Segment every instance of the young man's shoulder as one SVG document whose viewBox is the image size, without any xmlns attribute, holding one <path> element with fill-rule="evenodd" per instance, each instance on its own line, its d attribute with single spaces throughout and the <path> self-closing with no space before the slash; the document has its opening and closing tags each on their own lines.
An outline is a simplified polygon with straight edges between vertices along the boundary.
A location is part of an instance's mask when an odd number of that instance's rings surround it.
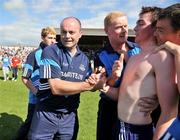
<svg viewBox="0 0 180 140">
<path fill-rule="evenodd" d="M 45 55 L 55 55 L 59 54 L 60 50 L 60 48 L 57 44 L 53 44 L 53 45 L 48 46 L 45 48 L 43 50 L 42 54 Z"/>
<path fill-rule="evenodd" d="M 31 52 L 27 55 L 30 56 L 36 55 L 34 54 L 42 48 L 39 47 L 31 51 L 29 51 Z"/>
<path fill-rule="evenodd" d="M 166 50 L 161 50 L 156 53 L 151 55 L 151 61 L 154 67 L 155 68 L 159 68 L 160 70 L 164 70 L 164 68 L 166 68 L 173 67 L 174 61 L 173 55 L 169 52 Z"/>
<path fill-rule="evenodd" d="M 34 57 L 37 50 L 36 48 L 35 50 L 31 51 L 27 56 L 27 58 L 29 58 Z"/>
<path fill-rule="evenodd" d="M 164 49 L 161 50 L 154 54 L 154 57 L 158 57 L 161 61 L 162 58 L 162 60 L 167 59 L 172 59 L 173 57 L 173 55 L 168 51 Z"/>
<path fill-rule="evenodd" d="M 45 47 L 43 51 L 51 51 L 59 49 L 58 48 L 58 44 L 52 44 L 52 45 Z"/>
</svg>

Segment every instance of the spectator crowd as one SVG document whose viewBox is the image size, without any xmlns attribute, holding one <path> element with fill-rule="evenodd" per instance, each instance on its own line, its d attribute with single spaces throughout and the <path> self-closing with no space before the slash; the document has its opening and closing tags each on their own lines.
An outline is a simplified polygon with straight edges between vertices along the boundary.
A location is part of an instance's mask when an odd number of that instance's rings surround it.
<svg viewBox="0 0 180 140">
<path fill-rule="evenodd" d="M 28 54 L 32 51 L 36 49 L 36 47 L 30 46 L 14 45 L 16 46 L 5 46 L 1 45 L 0 48 L 0 69 L 4 70 L 3 71 L 3 77 L 4 81 L 8 80 L 9 78 L 9 71 L 13 70 L 12 71 L 12 80 L 16 80 L 17 77 L 15 73 L 17 73 L 17 70 L 14 71 L 14 67 L 15 68 L 21 69 L 22 68 Z M 3 67 L 7 67 L 7 69 L 5 68 Z M 17 64 L 17 68 L 16 66 Z"/>
</svg>

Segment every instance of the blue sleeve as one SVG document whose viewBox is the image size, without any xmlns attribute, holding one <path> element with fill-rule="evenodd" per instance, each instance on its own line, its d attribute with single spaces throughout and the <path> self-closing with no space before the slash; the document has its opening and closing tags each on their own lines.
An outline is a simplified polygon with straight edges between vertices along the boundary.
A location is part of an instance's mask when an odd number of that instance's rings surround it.
<svg viewBox="0 0 180 140">
<path fill-rule="evenodd" d="M 54 46 L 50 46 L 48 47 L 47 47 L 43 50 L 41 59 L 42 61 L 41 65 L 40 66 L 40 78 L 46 79 L 51 78 L 60 78 L 61 72 L 60 62 L 59 58 L 60 58 L 58 53 L 56 53 L 60 51 L 56 50 L 59 48 Z"/>
<path fill-rule="evenodd" d="M 30 78 L 32 74 L 34 69 L 34 65 L 35 61 L 34 52 L 31 52 L 27 57 L 26 61 L 23 67 L 22 77 Z"/>
<path fill-rule="evenodd" d="M 136 43 L 135 43 L 128 41 L 128 43 L 127 41 L 128 45 L 132 47 L 132 49 L 129 49 L 128 52 L 128 57 L 130 57 L 138 54 L 142 51 L 141 50 L 140 46 Z"/>
</svg>

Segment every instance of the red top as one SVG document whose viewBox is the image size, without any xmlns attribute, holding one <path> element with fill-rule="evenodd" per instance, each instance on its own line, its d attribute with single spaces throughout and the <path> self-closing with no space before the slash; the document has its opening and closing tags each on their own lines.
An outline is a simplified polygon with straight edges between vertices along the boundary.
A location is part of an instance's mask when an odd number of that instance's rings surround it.
<svg viewBox="0 0 180 140">
<path fill-rule="evenodd" d="M 18 57 L 14 56 L 12 59 L 12 67 L 18 67 L 18 66 L 20 63 L 20 59 Z"/>
</svg>

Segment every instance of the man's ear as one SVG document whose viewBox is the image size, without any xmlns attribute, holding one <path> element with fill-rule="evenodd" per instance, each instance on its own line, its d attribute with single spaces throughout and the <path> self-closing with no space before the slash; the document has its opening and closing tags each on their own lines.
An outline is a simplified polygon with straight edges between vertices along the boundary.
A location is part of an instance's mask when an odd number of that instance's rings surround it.
<svg viewBox="0 0 180 140">
<path fill-rule="evenodd" d="M 81 29 L 80 32 L 79 38 L 81 38 L 83 34 L 83 31 Z"/>
<path fill-rule="evenodd" d="M 105 33 L 107 34 L 108 32 L 107 28 L 104 28 Z"/>
</svg>

